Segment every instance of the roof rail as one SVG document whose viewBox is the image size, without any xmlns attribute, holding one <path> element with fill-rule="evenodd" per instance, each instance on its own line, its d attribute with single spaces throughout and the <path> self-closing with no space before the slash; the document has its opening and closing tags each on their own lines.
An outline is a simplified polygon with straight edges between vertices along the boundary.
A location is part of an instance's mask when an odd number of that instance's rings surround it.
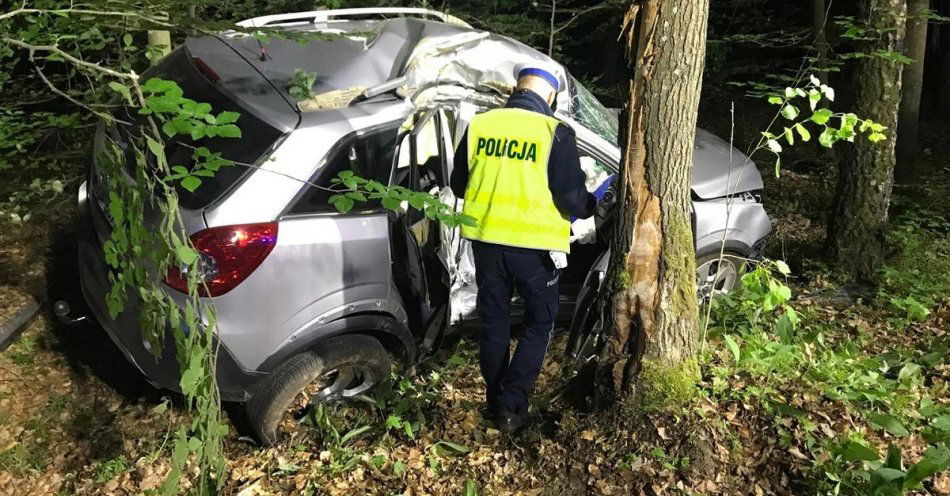
<svg viewBox="0 0 950 496">
<path fill-rule="evenodd" d="M 324 23 L 331 20 L 345 20 L 349 18 L 356 18 L 377 17 L 385 19 L 391 16 L 410 16 L 424 18 L 435 18 L 444 23 L 472 27 L 457 17 L 434 10 L 420 8 L 382 7 L 373 8 L 356 8 L 323 10 L 271 15 L 257 17 L 237 22 L 238 26 L 249 28 L 301 23 L 306 24 Z"/>
</svg>

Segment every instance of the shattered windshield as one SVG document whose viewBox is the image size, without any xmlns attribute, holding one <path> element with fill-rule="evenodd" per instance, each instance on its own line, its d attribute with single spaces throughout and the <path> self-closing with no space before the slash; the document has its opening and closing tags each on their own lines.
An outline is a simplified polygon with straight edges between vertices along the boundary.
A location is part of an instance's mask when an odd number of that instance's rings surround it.
<svg viewBox="0 0 950 496">
<path fill-rule="evenodd" d="M 615 146 L 618 146 L 618 119 L 615 113 L 605 108 L 599 100 L 577 80 L 572 77 L 572 85 L 574 89 L 572 111 L 572 118 L 604 139 Z"/>
</svg>

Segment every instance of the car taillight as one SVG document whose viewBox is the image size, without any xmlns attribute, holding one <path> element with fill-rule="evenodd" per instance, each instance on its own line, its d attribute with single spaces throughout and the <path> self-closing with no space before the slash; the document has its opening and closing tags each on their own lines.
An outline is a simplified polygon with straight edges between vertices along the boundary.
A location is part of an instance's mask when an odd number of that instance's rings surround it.
<svg viewBox="0 0 950 496">
<path fill-rule="evenodd" d="M 249 276 L 264 260 L 277 243 L 278 223 L 263 223 L 258 224 L 225 226 L 206 229 L 191 235 L 191 241 L 199 253 L 198 269 L 199 293 L 203 296 L 219 296 L 229 292 Z M 174 266 L 170 268 L 165 282 L 169 287 L 184 293 L 188 292 L 188 267 Z"/>
</svg>

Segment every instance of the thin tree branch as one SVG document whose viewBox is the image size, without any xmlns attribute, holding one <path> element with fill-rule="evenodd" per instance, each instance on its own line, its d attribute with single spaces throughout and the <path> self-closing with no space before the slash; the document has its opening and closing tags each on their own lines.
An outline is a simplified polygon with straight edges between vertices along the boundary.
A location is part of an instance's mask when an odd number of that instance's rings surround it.
<svg viewBox="0 0 950 496">
<path fill-rule="evenodd" d="M 1 41 L 30 51 L 30 58 L 32 61 L 35 51 L 43 51 L 57 54 L 77 66 L 83 67 L 117 78 L 138 81 L 138 75 L 133 73 L 125 73 L 106 68 L 94 63 L 84 61 L 68 53 L 53 45 L 33 45 L 13 38 L 5 37 Z"/>
<path fill-rule="evenodd" d="M 77 100 L 61 90 L 52 83 L 45 75 L 38 65 L 34 65 L 36 72 L 52 92 L 66 99 L 72 103 L 91 112 L 101 118 L 111 122 L 119 122 L 127 125 L 131 125 L 128 122 L 122 121 L 107 113 L 102 112 L 95 109 L 91 106 L 83 103 Z"/>
<path fill-rule="evenodd" d="M 0 21 L 20 15 L 31 14 L 42 14 L 65 15 L 74 14 L 113 17 L 136 18 L 159 26 L 168 27 L 175 27 L 173 23 L 166 22 L 168 16 L 156 17 L 150 16 L 136 12 L 102 11 L 70 8 L 68 9 L 36 9 L 22 7 L 0 15 Z"/>
<path fill-rule="evenodd" d="M 609 7 L 611 5 L 605 4 L 602 4 L 594 6 L 582 10 L 574 14 L 571 19 L 570 19 L 553 31 L 553 34 L 556 34 L 570 26 L 570 25 L 580 17 L 593 11 Z M 554 14 L 552 10 L 552 19 Z"/>
</svg>

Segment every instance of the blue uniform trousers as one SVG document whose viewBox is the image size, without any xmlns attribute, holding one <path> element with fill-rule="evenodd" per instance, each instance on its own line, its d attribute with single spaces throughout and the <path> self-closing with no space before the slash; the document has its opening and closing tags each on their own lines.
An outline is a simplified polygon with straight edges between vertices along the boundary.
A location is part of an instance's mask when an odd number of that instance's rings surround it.
<svg viewBox="0 0 950 496">
<path fill-rule="evenodd" d="M 481 242 L 473 241 L 474 258 L 478 290 L 477 309 L 481 322 L 481 334 L 479 339 L 481 372 L 486 383 L 486 397 L 489 408 L 506 410 L 517 415 L 527 414 L 528 396 L 538 377 L 553 329 L 557 312 L 559 271 L 554 266 L 547 251 L 516 248 Z M 515 288 L 524 301 L 525 307 L 523 322 L 524 328 L 512 357 L 509 353 L 511 336 L 510 302 Z"/>
</svg>

